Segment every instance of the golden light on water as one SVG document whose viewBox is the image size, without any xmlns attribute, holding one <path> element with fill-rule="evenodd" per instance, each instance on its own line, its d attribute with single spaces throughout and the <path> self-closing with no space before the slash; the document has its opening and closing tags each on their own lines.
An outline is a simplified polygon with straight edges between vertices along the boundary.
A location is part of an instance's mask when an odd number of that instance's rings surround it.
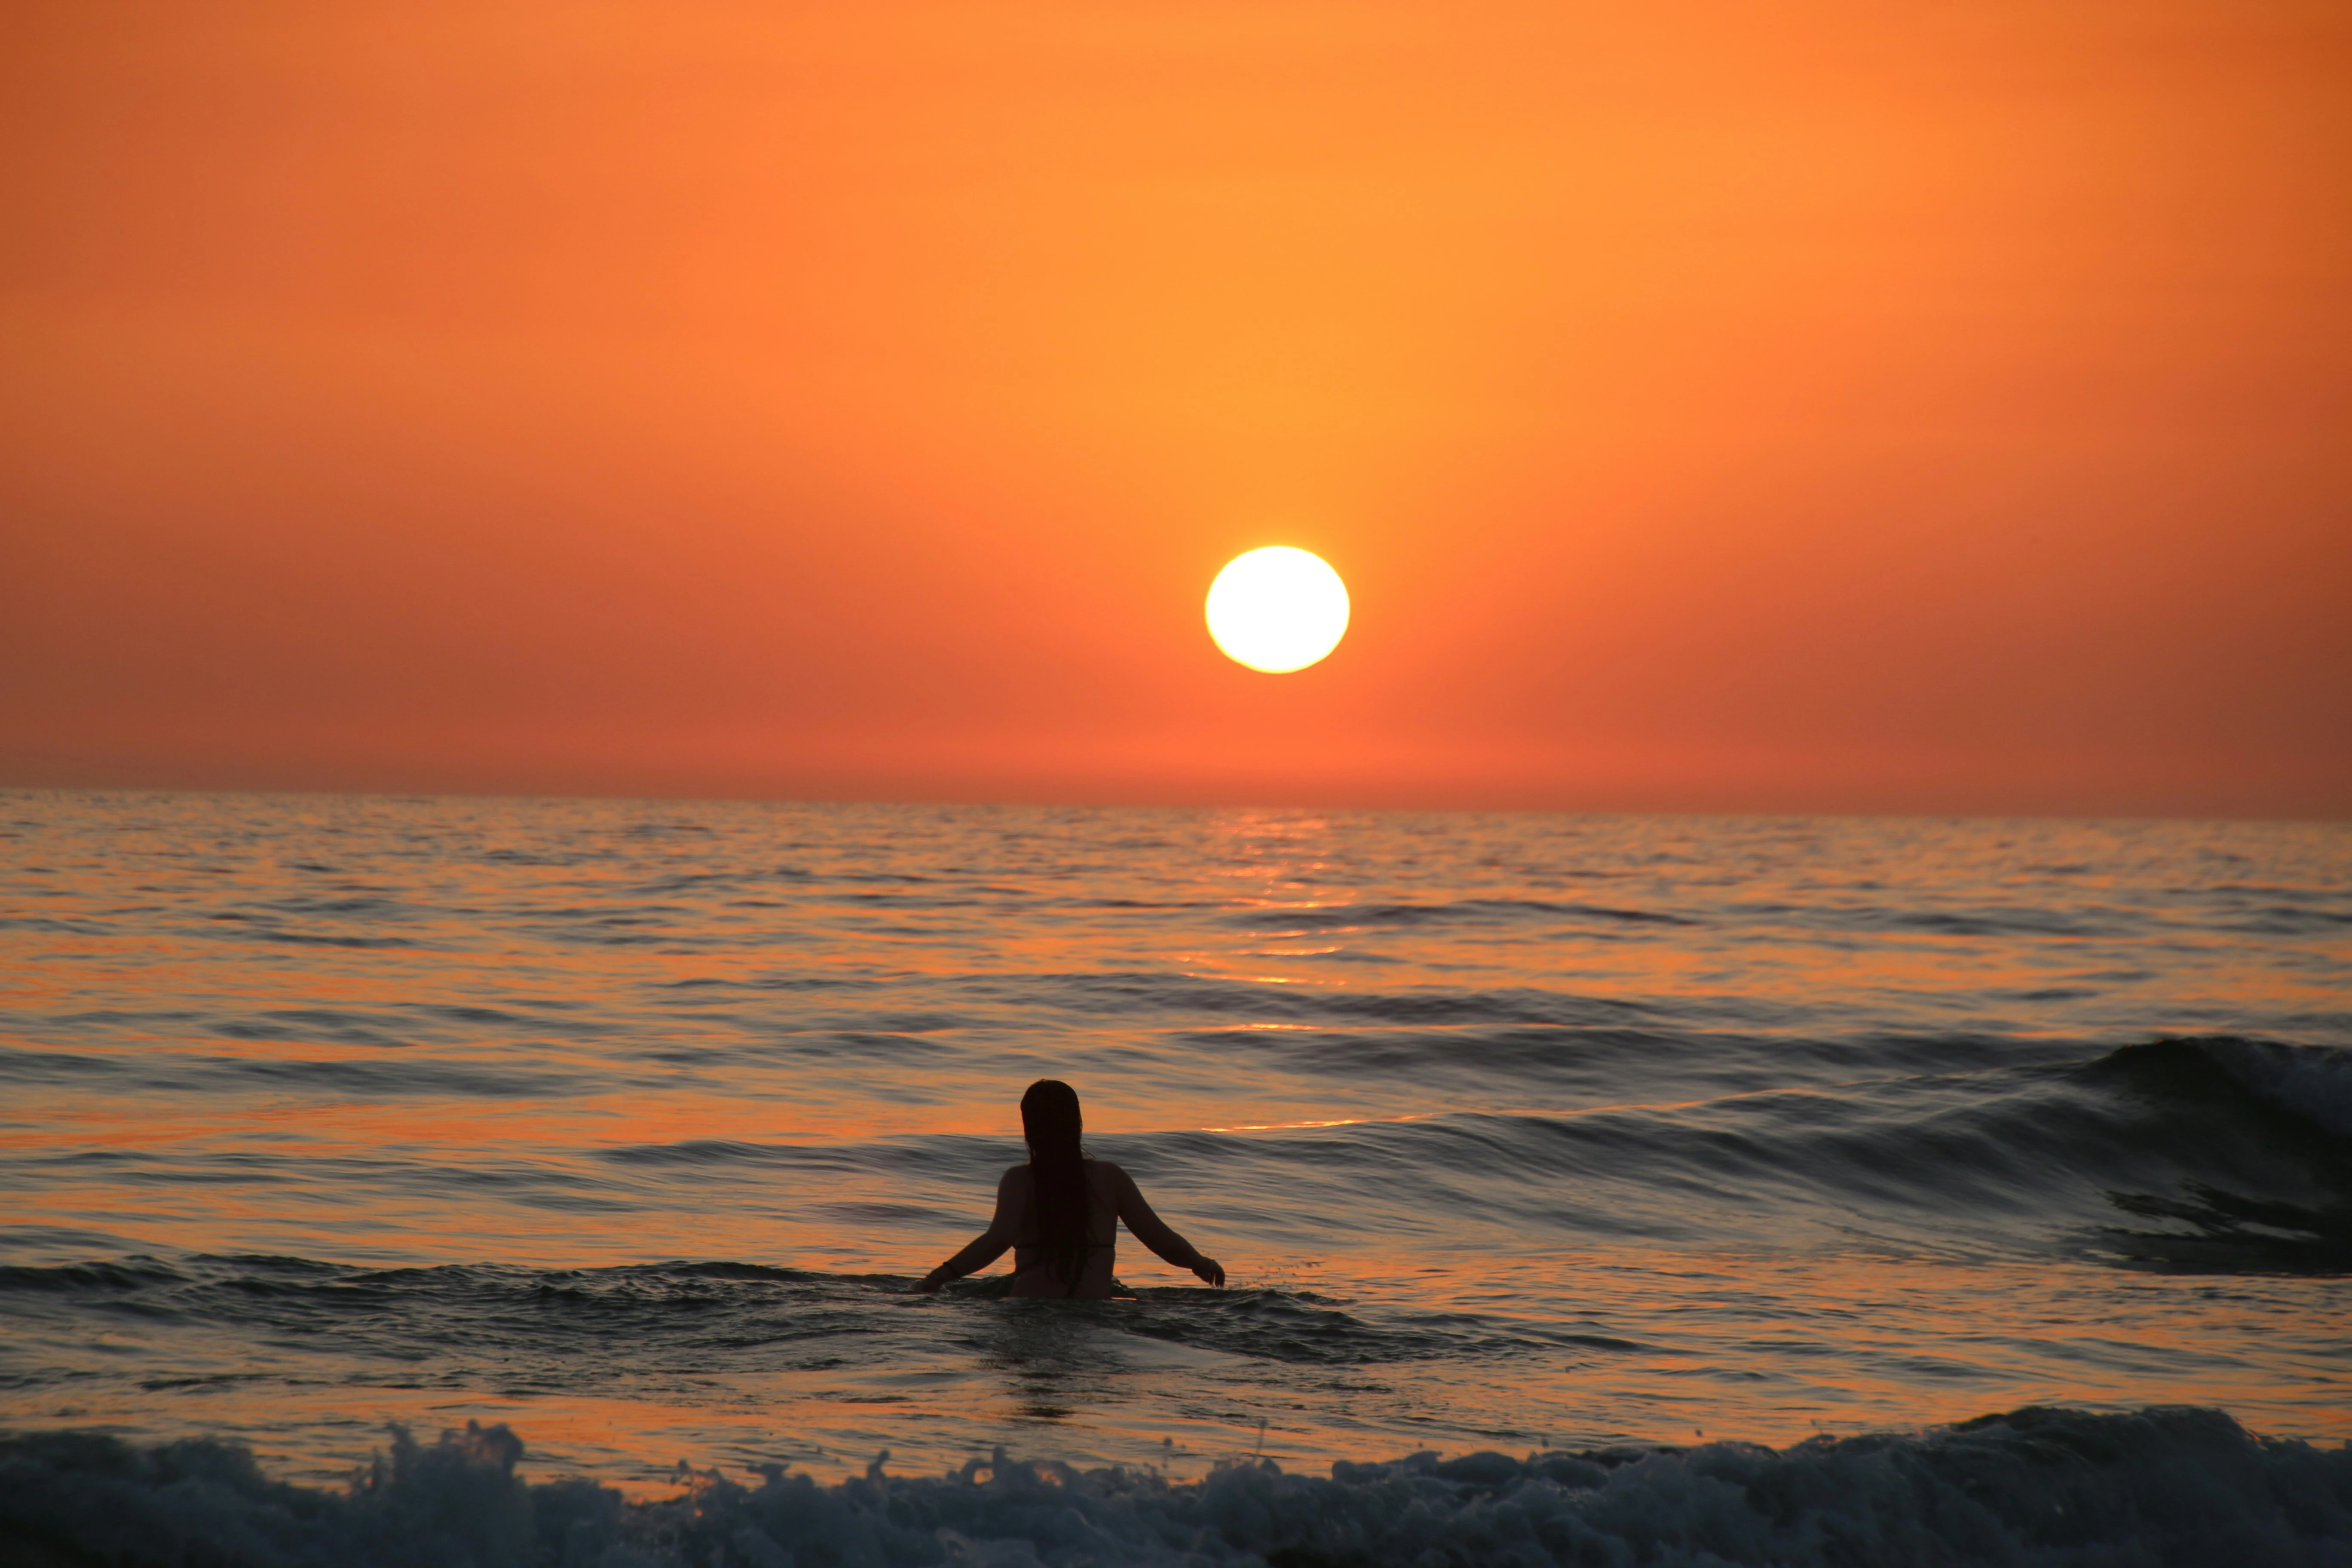
<svg viewBox="0 0 2352 1568">
<path fill-rule="evenodd" d="M 1349 623 L 1350 600 L 1338 573 L 1314 553 L 1288 546 L 1271 546 L 1247 552 L 1228 563 L 1212 583 L 1205 609 L 1208 630 L 1221 650 L 1238 663 L 1266 673 L 1286 673 L 1312 666 L 1327 657 L 1343 637 Z"/>
</svg>

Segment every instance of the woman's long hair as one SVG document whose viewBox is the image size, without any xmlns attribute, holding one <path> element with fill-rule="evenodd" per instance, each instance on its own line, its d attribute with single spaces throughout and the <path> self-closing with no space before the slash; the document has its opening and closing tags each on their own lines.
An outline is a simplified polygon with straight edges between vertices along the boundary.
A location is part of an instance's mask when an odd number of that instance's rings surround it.
<svg viewBox="0 0 2352 1568">
<path fill-rule="evenodd" d="M 1029 1148 L 1038 1234 L 1049 1271 L 1074 1292 L 1088 1256 L 1088 1195 L 1081 1142 L 1082 1121 L 1078 1097 L 1066 1082 L 1048 1079 L 1033 1082 L 1020 1101 L 1025 1137 Z"/>
</svg>

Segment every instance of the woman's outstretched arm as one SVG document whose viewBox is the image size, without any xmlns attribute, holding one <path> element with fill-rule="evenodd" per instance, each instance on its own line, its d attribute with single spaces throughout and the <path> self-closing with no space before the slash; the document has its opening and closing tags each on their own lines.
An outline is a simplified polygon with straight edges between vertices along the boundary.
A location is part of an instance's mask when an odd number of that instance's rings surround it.
<svg viewBox="0 0 2352 1568">
<path fill-rule="evenodd" d="M 1131 1177 L 1121 1168 L 1114 1167 L 1118 1216 L 1131 1233 L 1160 1258 L 1176 1267 L 1189 1269 L 1207 1283 L 1222 1288 L 1226 1276 L 1221 1265 L 1205 1256 L 1160 1219 L 1146 1202 Z"/>
<path fill-rule="evenodd" d="M 1026 1167 L 1013 1167 L 1001 1179 L 994 1215 L 987 1229 L 960 1252 L 919 1281 L 914 1289 L 926 1293 L 937 1292 L 950 1279 L 959 1279 L 991 1265 L 1011 1247 L 1018 1231 L 1020 1200 L 1026 1192 L 1016 1181 Z"/>
</svg>

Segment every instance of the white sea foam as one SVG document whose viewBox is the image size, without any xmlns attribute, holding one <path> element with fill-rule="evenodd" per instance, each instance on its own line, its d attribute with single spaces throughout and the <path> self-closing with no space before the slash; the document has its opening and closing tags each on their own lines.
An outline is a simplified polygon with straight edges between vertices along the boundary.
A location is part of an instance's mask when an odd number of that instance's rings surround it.
<svg viewBox="0 0 2352 1568">
<path fill-rule="evenodd" d="M 241 1448 L 205 1441 L 142 1449 L 79 1433 L 37 1433 L 0 1443 L 0 1544 L 12 1563 L 291 1568 L 318 1564 L 595 1568 L 881 1568 L 884 1564 L 1055 1565 L 1265 1563 L 1280 1568 L 1405 1563 L 1681 1565 L 1916 1563 L 2352 1565 L 2352 1449 L 2255 1438 L 2220 1411 L 2170 1406 L 2122 1415 L 2032 1408 L 1924 1435 L 1822 1438 L 1780 1451 L 1744 1444 L 1512 1458 L 1495 1453 L 1333 1466 L 1329 1479 L 1286 1474 L 1270 1463 L 1232 1465 L 1196 1483 L 997 1457 L 940 1478 L 890 1477 L 878 1458 L 866 1476 L 830 1486 L 775 1470 L 750 1487 L 711 1474 L 684 1478 L 677 1498 L 635 1505 L 585 1480 L 528 1484 L 516 1473 L 523 1445 L 504 1427 L 469 1429 L 425 1445 L 399 1435 L 390 1454 L 341 1495 L 268 1481 Z"/>
</svg>

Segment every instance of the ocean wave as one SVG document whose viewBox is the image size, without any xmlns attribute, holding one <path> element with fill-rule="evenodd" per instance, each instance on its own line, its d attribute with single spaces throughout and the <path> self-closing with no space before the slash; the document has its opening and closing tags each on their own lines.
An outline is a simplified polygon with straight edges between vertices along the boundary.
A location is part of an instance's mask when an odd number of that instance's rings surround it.
<svg viewBox="0 0 2352 1568">
<path fill-rule="evenodd" d="M 1565 1331 L 1550 1326 L 1514 1324 L 1507 1331 L 1474 1313 L 1392 1313 L 1379 1323 L 1348 1311 L 1342 1302 L 1309 1291 L 1242 1288 L 1211 1290 L 1192 1287 L 1145 1287 L 1126 1298 L 1105 1302 L 1011 1300 L 1008 1275 L 949 1287 L 950 1297 L 1005 1300 L 1005 1310 L 1058 1325 L 1095 1324 L 1125 1333 L 1253 1360 L 1306 1366 L 1365 1366 L 1549 1351 L 1637 1352 L 1649 1347 L 1611 1336 Z"/>
<path fill-rule="evenodd" d="M 1575 1026 L 1656 1018 L 1661 1010 L 1646 1003 L 1521 986 L 1488 989 L 1436 987 L 1382 990 L 1271 986 L 1202 975 L 1161 971 L 1104 972 L 1043 973 L 1017 978 L 974 977 L 958 984 L 956 989 L 1002 1006 L 1008 1004 L 1083 1014 L 1152 1014 L 1191 1022 L 1207 1018 L 1267 1022 L 1393 1025 L 1548 1024 Z"/>
<path fill-rule="evenodd" d="M 251 1016 L 228 1019 L 211 1025 L 209 1032 L 222 1037 L 257 1041 L 326 1041 L 338 1044 L 398 1048 L 416 1043 L 410 1037 L 379 1026 L 372 1016 L 335 1009 L 302 1008 L 269 1010 Z"/>
<path fill-rule="evenodd" d="M 364 950 L 410 948 L 419 945 L 410 938 L 394 936 L 373 936 L 281 931 L 257 925 L 234 934 L 248 937 L 253 940 L 287 945 Z"/>
<path fill-rule="evenodd" d="M 44 1052 L 0 1045 L 0 1079 L 36 1083 L 76 1080 L 119 1070 L 121 1064 L 112 1058 L 65 1052 Z"/>
<path fill-rule="evenodd" d="M 1108 1330 L 1259 1363 L 1327 1366 L 1379 1364 L 1551 1351 L 1580 1355 L 1643 1349 L 1631 1341 L 1552 1325 L 1454 1313 L 1391 1312 L 1375 1321 L 1313 1291 L 1259 1289 L 1143 1288 L 1126 1300 L 1104 1302 L 1011 1300 L 1008 1272 L 951 1285 L 942 1298 L 909 1300 L 909 1277 L 828 1273 L 715 1259 L 571 1270 L 477 1264 L 372 1269 L 277 1257 L 133 1258 L 0 1269 L 0 1299 L 22 1314 L 42 1304 L 302 1339 L 366 1322 L 368 1354 L 395 1358 L 458 1341 L 498 1346 L 502 1361 L 582 1364 L 624 1351 L 642 1363 L 646 1346 L 689 1331 L 702 1354 L 718 1346 L 758 1346 L 819 1335 L 904 1331 L 890 1309 L 984 1313 L 1008 1321 Z"/>
<path fill-rule="evenodd" d="M 1483 1111 L 1219 1135 L 1171 1132 L 1131 1141 L 1152 1168 L 1376 1226 L 1383 1215 L 1449 1215 L 1455 1228 L 1522 1237 L 1570 1233 L 1730 1245 L 1767 1218 L 1783 1242 L 1838 1231 L 1935 1246 L 1959 1240 L 2014 1252 L 2097 1251 L 2095 1240 L 2122 1213 L 2193 1226 L 2227 1207 L 2164 1209 L 2204 1194 L 2236 1194 L 2244 1214 L 2299 1215 L 2302 1227 L 2265 1257 L 2246 1220 L 2229 1231 L 2247 1267 L 2310 1273 L 2331 1253 L 2303 1241 L 2333 1235 L 2352 1210 L 2352 1145 L 2328 1129 L 2345 1053 L 2233 1039 L 2149 1042 L 2083 1061 L 2016 1064 L 1706 1095 L 1677 1101 L 1538 1112 Z M 1338 1065 L 1356 1049 L 1350 1041 L 1308 1041 Z"/>
<path fill-rule="evenodd" d="M 2296 1044 L 2232 1036 L 2168 1037 L 2119 1047 L 2089 1065 L 2088 1075 L 2125 1084 L 2148 1097 L 2177 1102 L 2262 1107 L 2286 1113 L 2305 1127 L 2342 1139 L 2352 1139 L 2352 1048 Z"/>
<path fill-rule="evenodd" d="M 20 931 L 53 935 L 68 935 L 92 937 L 105 937 L 113 933 L 103 921 L 40 916 L 0 915 L 0 931 Z"/>
<path fill-rule="evenodd" d="M 2128 910 L 2087 907 L 2066 912 L 2040 904 L 1982 904 L 1970 908 L 1910 907 L 1857 900 L 1824 900 L 1805 904 L 1775 900 L 1744 900 L 1729 903 L 1721 916 L 1795 930 L 1866 935 L 1915 935 L 1959 938 L 2084 938 L 2146 935 L 2147 923 Z"/>
<path fill-rule="evenodd" d="M 46 1294 L 114 1294 L 186 1283 L 188 1276 L 161 1260 L 144 1258 L 134 1258 L 115 1261 L 100 1260 L 56 1267 L 0 1266 L 0 1291 L 26 1291 Z"/>
<path fill-rule="evenodd" d="M 2352 1139 L 2352 1049 L 2222 1036 L 2158 1041 L 2116 1054 L 2135 1062 L 2166 1052 L 2191 1052 L 2214 1063 L 2234 1081 L 2261 1099 L 2343 1138 Z"/>
<path fill-rule="evenodd" d="M 2132 1215 L 2170 1223 L 2175 1227 L 2153 1232 L 2109 1226 L 2099 1234 L 2099 1246 L 2117 1262 L 2172 1273 L 2352 1275 L 2352 1203 L 2319 1207 L 2254 1197 L 2198 1182 L 2179 1196 L 2120 1192 L 2108 1194 L 2116 1207 Z"/>
<path fill-rule="evenodd" d="M 1405 1074 L 1439 1084 L 1496 1072 L 1571 1100 L 1635 1056 L 1657 1083 L 1686 1055 L 1693 1094 L 1664 1102 L 1360 1119 L 1336 1124 L 1119 1133 L 1100 1148 L 1159 1187 L 1263 1215 L 1315 1214 L 1318 1237 L 1419 1244 L 1438 1215 L 1449 1232 L 1510 1250 L 1599 1239 L 1740 1246 L 1766 1225 L 1780 1246 L 1964 1246 L 2016 1256 L 2070 1256 L 2156 1267 L 2173 1238 L 2178 1267 L 2302 1273 L 2343 1271 L 2341 1236 L 2352 1223 L 2352 1142 L 2331 1130 L 2347 1053 L 2235 1037 L 2152 1041 L 2070 1061 L 2063 1050 L 2021 1063 L 2002 1042 L 1934 1041 L 1847 1055 L 1823 1046 L 1801 1086 L 1743 1087 L 1740 1073 L 1709 1066 L 1704 1042 L 1665 1031 L 1606 1027 L 1572 1031 L 1526 1028 L 1449 1036 L 1414 1031 L 1184 1032 L 1179 1045 L 1288 1057 L 1303 1069 Z M 835 1145 L 705 1140 L 598 1149 L 593 1159 L 651 1195 L 793 1173 L 901 1190 L 910 1184 L 984 1182 L 1011 1157 L 1003 1139 L 937 1136 Z M 852 1184 L 823 1201 L 866 1202 Z M 1874 1076 L 1839 1077 L 1871 1059 Z"/>
<path fill-rule="evenodd" d="M 340 1491 L 274 1481 L 242 1447 L 204 1438 L 138 1447 L 94 1432 L 38 1432 L 0 1439 L 0 1542 L 28 1565 L 108 1563 L 113 1568 L 406 1568 L 427 1563 L 511 1568 L 833 1568 L 1263 1564 L 1267 1568 L 1363 1568 L 1391 1563 L 1806 1568 L 1900 1562 L 2095 1568 L 2122 1563 L 2262 1568 L 2352 1563 L 2352 1449 L 2255 1437 L 2220 1410 L 2158 1406 L 2126 1415 L 2029 1407 L 1927 1433 L 1817 1439 L 1782 1450 L 1727 1441 L 1695 1447 L 1411 1457 L 1381 1464 L 1334 1463 L 1328 1478 L 1288 1474 L 1268 1460 L 1226 1464 L 1198 1482 L 1173 1482 L 1153 1472 L 992 1457 L 937 1477 L 891 1477 L 886 1450 L 863 1475 L 828 1485 L 771 1465 L 751 1486 L 714 1472 L 682 1472 L 676 1496 L 636 1502 L 583 1479 L 529 1482 L 517 1472 L 525 1445 L 505 1426 L 448 1432 L 427 1445 L 395 1427 L 390 1447 Z"/>
<path fill-rule="evenodd" d="M 2236 1135 L 2237 1172 L 2189 1171 L 2165 1190 L 2118 1186 L 2105 1192 L 2109 1203 L 2128 1215 L 2162 1224 L 2163 1229 L 2102 1227 L 2093 1242 L 2096 1250 L 2126 1266 L 2184 1273 L 2352 1274 L 2352 1050 L 2224 1036 L 2170 1038 L 2122 1047 L 2091 1064 L 2084 1077 L 2121 1084 L 2132 1094 L 2177 1113 L 2185 1110 Z M 2196 1152 L 2210 1153 L 2210 1135 Z"/>
<path fill-rule="evenodd" d="M 204 1076 L 187 1075 L 187 1089 L 215 1088 L 243 1079 L 321 1093 L 390 1097 L 423 1095 L 534 1100 L 592 1092 L 596 1086 L 577 1074 L 547 1070 L 488 1068 L 450 1062 L 412 1062 L 383 1058 L 341 1061 L 230 1058 L 203 1061 Z"/>
<path fill-rule="evenodd" d="M 1389 902 L 1308 905 L 1253 905 L 1225 913 L 1222 923 L 1258 931 L 1275 929 L 1307 932 L 1387 927 L 1417 927 L 1454 922 L 1558 924 L 1600 922 L 1686 927 L 1703 922 L 1664 912 L 1580 903 L 1523 899 L 1473 898 L 1435 902 Z"/>
</svg>

